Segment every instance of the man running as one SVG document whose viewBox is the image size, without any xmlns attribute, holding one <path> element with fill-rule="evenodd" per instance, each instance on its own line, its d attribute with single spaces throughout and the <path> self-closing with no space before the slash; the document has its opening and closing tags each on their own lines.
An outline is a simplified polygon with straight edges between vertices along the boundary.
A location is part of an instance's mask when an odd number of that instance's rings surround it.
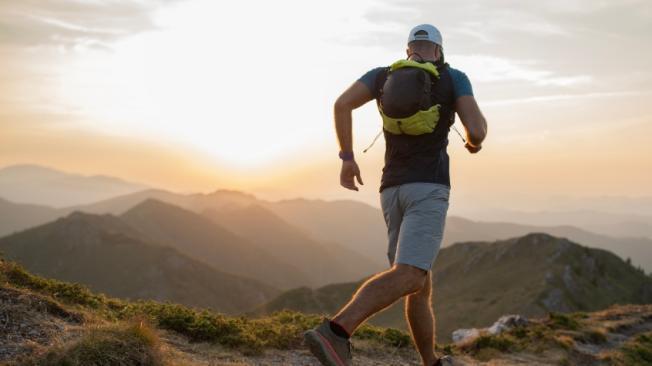
<svg viewBox="0 0 652 366">
<path fill-rule="evenodd" d="M 444 64 L 444 60 L 441 34 L 435 26 L 423 24 L 412 29 L 408 37 L 407 52 L 408 60 L 433 63 L 438 70 L 437 81 L 432 84 L 431 97 L 438 106 L 439 120 L 432 132 L 415 135 L 390 133 L 386 127 L 384 133 L 386 144 L 385 161 L 380 188 L 380 201 L 388 232 L 388 257 L 391 268 L 372 277 L 359 288 L 350 301 L 331 319 L 325 319 L 321 325 L 305 333 L 305 340 L 311 351 L 325 366 L 349 366 L 352 358 L 349 338 L 366 319 L 404 297 L 406 317 L 413 340 L 425 366 L 442 365 L 445 359 L 435 356 L 435 322 L 431 300 L 432 282 L 430 270 L 440 248 L 449 201 L 450 181 L 449 172 L 448 133 L 456 112 L 466 131 L 466 149 L 473 154 L 479 152 L 487 132 L 487 125 L 473 95 L 470 82 L 465 74 Z M 338 156 L 343 160 L 339 182 L 345 188 L 357 191 L 356 183 L 363 184 L 359 168 L 354 158 L 352 143 L 352 111 L 372 100 L 380 100 L 384 84 L 388 79 L 389 67 L 380 67 L 367 72 L 338 98 L 334 106 L 335 125 L 341 151 Z"/>
</svg>

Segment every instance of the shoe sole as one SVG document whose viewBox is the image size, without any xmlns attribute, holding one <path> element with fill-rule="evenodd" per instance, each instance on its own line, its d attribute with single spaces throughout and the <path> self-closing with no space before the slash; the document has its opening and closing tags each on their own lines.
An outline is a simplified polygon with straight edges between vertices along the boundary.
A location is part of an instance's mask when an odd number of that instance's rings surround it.
<svg viewBox="0 0 652 366">
<path fill-rule="evenodd" d="M 337 355 L 328 341 L 320 334 L 316 331 L 310 330 L 304 333 L 304 340 L 310 351 L 324 366 L 347 366 L 343 362 L 339 360 Z"/>
</svg>

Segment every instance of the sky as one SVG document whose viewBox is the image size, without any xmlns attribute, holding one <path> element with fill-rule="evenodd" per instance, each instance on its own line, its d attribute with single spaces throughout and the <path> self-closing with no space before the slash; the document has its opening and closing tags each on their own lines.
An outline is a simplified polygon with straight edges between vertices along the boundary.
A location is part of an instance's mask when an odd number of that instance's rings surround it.
<svg viewBox="0 0 652 366">
<path fill-rule="evenodd" d="M 530 1 L 479 0 L 473 1 L 368 0 L 352 1 L 243 1 L 227 3 L 205 0 L 47 0 L 0 1 L 0 167 L 24 163 L 41 164 L 72 172 L 112 175 L 179 192 L 207 192 L 220 188 L 241 189 L 268 199 L 294 198 L 359 199 L 378 207 L 378 191 L 384 148 L 382 138 L 367 154 L 361 152 L 380 130 L 380 118 L 372 102 L 354 112 L 354 148 L 365 184 L 358 193 L 340 188 L 338 149 L 333 126 L 332 105 L 339 94 L 368 70 L 404 58 L 408 29 L 419 23 L 434 23 L 442 32 L 447 62 L 469 75 L 476 97 L 490 128 L 481 154 L 469 155 L 455 132 L 450 135 L 452 210 L 494 207 L 537 210 L 568 199 L 614 196 L 652 197 L 652 66 L 652 2 L 645 0 L 602 1 L 598 0 Z"/>
</svg>

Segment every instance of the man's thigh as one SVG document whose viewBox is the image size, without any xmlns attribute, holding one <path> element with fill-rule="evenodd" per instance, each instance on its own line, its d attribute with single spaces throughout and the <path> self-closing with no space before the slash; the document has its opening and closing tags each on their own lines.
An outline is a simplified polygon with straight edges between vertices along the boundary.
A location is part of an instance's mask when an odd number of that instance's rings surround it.
<svg viewBox="0 0 652 366">
<path fill-rule="evenodd" d="M 394 263 L 401 224 L 403 219 L 403 210 L 399 201 L 399 186 L 387 187 L 381 192 L 380 199 L 381 206 L 387 229 L 387 236 L 388 240 L 387 251 L 387 256 L 391 267 Z"/>
<path fill-rule="evenodd" d="M 408 183 L 400 186 L 398 198 L 404 210 L 397 239 L 396 256 L 395 262 L 411 265 L 427 271 L 430 270 L 441 246 L 449 202 L 450 189 L 446 186 L 432 183 Z"/>
</svg>

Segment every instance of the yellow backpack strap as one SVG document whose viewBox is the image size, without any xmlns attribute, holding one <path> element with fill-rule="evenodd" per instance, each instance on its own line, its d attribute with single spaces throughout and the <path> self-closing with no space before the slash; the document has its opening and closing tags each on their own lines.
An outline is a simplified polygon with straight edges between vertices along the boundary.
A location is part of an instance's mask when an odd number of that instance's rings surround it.
<svg viewBox="0 0 652 366">
<path fill-rule="evenodd" d="M 422 69 L 430 73 L 439 79 L 439 73 L 435 65 L 429 62 L 421 63 L 411 60 L 407 60 L 403 59 L 393 63 L 390 67 L 391 72 L 401 68 L 409 67 L 413 67 L 417 68 Z"/>
</svg>

